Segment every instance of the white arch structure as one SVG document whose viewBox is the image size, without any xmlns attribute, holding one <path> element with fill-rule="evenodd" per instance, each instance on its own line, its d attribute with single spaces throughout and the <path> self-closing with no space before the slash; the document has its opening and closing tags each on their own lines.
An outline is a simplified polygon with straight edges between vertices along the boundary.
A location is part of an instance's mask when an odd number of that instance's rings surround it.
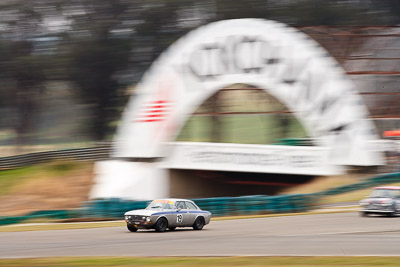
<svg viewBox="0 0 400 267">
<path fill-rule="evenodd" d="M 176 168 L 247 171 L 268 172 L 285 172 L 284 168 L 265 168 L 266 156 L 254 166 L 239 166 L 233 162 L 225 162 L 218 166 L 207 164 L 206 160 L 215 161 L 216 152 L 225 151 L 224 158 L 228 161 L 239 152 L 251 155 L 265 155 L 272 156 L 280 151 L 295 151 L 296 158 L 311 154 L 315 158 L 323 158 L 324 162 L 316 166 L 320 173 L 309 168 L 303 169 L 294 168 L 285 173 L 314 174 L 327 174 L 336 173 L 341 169 L 337 166 L 356 165 L 363 166 L 383 164 L 379 151 L 372 149 L 370 141 L 377 140 L 374 126 L 367 118 L 368 112 L 360 96 L 339 65 L 329 54 L 314 41 L 302 32 L 278 22 L 256 19 L 240 19 L 216 22 L 199 28 L 182 37 L 157 59 L 145 75 L 128 103 L 116 135 L 113 156 L 114 160 L 98 164 L 97 185 L 93 188 L 92 197 L 120 197 L 140 199 L 147 199 L 166 196 L 168 191 L 168 175 L 165 168 Z M 231 144 L 171 144 L 195 109 L 219 90 L 233 84 L 248 84 L 265 90 L 289 108 L 318 146 L 306 148 Z M 207 155 L 200 162 L 187 164 L 180 162 L 193 155 L 192 151 L 200 151 L 202 146 L 212 150 L 199 155 Z M 132 162 L 128 159 L 145 159 L 147 158 L 161 158 L 161 163 Z"/>
</svg>

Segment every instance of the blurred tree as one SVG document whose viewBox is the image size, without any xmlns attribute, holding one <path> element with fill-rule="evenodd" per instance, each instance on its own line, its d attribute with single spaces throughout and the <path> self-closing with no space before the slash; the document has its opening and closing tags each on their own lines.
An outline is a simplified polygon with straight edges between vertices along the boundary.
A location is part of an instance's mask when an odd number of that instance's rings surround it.
<svg viewBox="0 0 400 267">
<path fill-rule="evenodd" d="M 63 46 L 68 56 L 68 72 L 72 81 L 77 84 L 79 93 L 84 103 L 89 104 L 93 107 L 93 117 L 90 130 L 96 140 L 104 140 L 111 131 L 110 123 L 119 118 L 120 107 L 124 97 L 122 90 L 127 86 L 130 79 L 124 79 L 126 73 L 131 74 L 129 68 L 134 69 L 133 63 L 140 65 L 142 70 L 146 67 L 170 44 L 183 33 L 178 24 L 178 1 L 145 1 L 139 2 L 124 0 L 82 0 L 80 1 L 65 1 L 62 8 L 67 15 L 66 19 L 71 22 L 71 29 L 65 33 Z"/>
<path fill-rule="evenodd" d="M 41 86 L 45 79 L 42 62 L 34 52 L 35 36 L 40 32 L 40 15 L 35 11 L 33 6 L 27 5 L 26 2 L 18 1 L 8 1 L 0 5 L 0 22 L 2 26 L 0 32 L 1 41 L 0 50 L 1 53 L 0 58 L 0 77 L 6 92 L 2 90 L 2 95 L 7 99 L 0 101 L 0 105 L 3 105 L 16 108 L 16 114 L 10 114 L 13 118 L 15 122 L 13 123 L 17 136 L 17 144 L 26 144 L 34 127 L 34 122 L 36 101 L 36 97 L 40 90 Z"/>
<path fill-rule="evenodd" d="M 89 124 L 90 130 L 96 140 L 104 140 L 111 131 L 110 122 L 117 120 L 125 99 L 123 89 L 129 84 L 136 82 L 144 71 L 170 44 L 190 30 L 199 26 L 215 20 L 251 17 L 271 19 L 294 25 L 359 25 L 394 24 L 399 22 L 400 5 L 398 0 L 257 0 L 239 1 L 217 0 L 193 1 L 171 0 L 35 0 L 5 0 L 0 2 L 0 84 L 0 105 L 16 108 L 17 112 L 15 127 L 21 137 L 32 129 L 35 110 L 35 96 L 40 94 L 43 83 L 52 80 L 66 80 L 75 84 L 76 92 L 80 95 L 82 103 L 92 108 L 92 117 Z"/>
<path fill-rule="evenodd" d="M 380 15 L 384 18 L 386 18 L 386 24 L 390 24 L 395 25 L 400 23 L 400 1 L 396 0 L 370 0 L 370 9 L 375 11 L 375 13 L 379 12 Z"/>
<path fill-rule="evenodd" d="M 72 82 L 76 84 L 77 91 L 81 98 L 82 103 L 89 104 L 92 108 L 92 115 L 90 123 L 90 131 L 96 140 L 104 140 L 108 133 L 110 122 L 115 118 L 114 114 L 118 106 L 118 91 L 120 87 L 116 76 L 118 71 L 126 67 L 129 62 L 132 38 L 132 31 L 131 27 L 125 27 L 123 18 L 127 16 L 130 6 L 127 1 L 109 0 L 88 0 L 84 1 L 63 1 L 61 8 L 66 16 L 66 20 L 70 22 L 71 28 L 63 34 L 63 39 L 60 45 L 60 51 L 65 54 L 66 62 L 67 76 Z"/>
<path fill-rule="evenodd" d="M 256 0 L 242 1 L 214 0 L 213 5 L 215 9 L 215 20 L 242 18 L 262 18 L 276 20 L 292 25 L 300 25 L 304 26 L 311 25 L 365 25 L 390 24 L 393 19 L 388 18 L 388 15 L 394 7 L 398 8 L 398 1 L 394 0 L 385 0 L 381 1 L 373 0 L 366 1 L 356 0 L 288 0 L 284 1 L 276 0 Z"/>
<path fill-rule="evenodd" d="M 174 0 L 170 1 L 166 0 L 167 1 L 148 1 L 147 4 L 140 6 L 138 12 L 138 19 L 142 22 L 135 27 L 137 44 L 144 43 L 152 48 L 150 61 L 154 61 L 169 45 L 183 34 L 184 30 L 181 29 L 179 25 L 179 7 L 182 2 Z"/>
<path fill-rule="evenodd" d="M 214 4 L 216 10 L 215 19 L 218 20 L 230 19 L 245 18 L 266 18 L 272 15 L 271 13 L 275 8 L 273 1 L 267 0 L 257 0 L 241 1 L 219 0 L 215 0 Z"/>
<path fill-rule="evenodd" d="M 359 18 L 357 17 L 360 12 L 359 6 L 355 6 L 350 2 L 346 4 L 336 1 L 314 0 L 306 0 L 304 1 L 296 1 L 292 4 L 287 7 L 283 12 L 284 15 L 295 23 L 295 24 L 304 26 L 309 25 L 350 25 L 356 23 Z"/>
<path fill-rule="evenodd" d="M 8 67 L 10 71 L 10 77 L 16 82 L 16 102 L 18 113 L 18 120 L 16 125 L 17 139 L 17 144 L 25 144 L 30 142 L 31 134 L 35 125 L 35 117 L 38 94 L 45 79 L 41 60 L 37 56 L 33 54 L 33 44 L 28 41 L 20 40 L 22 41 L 16 41 L 11 44 L 12 46 L 9 50 L 11 53 L 12 60 L 9 62 Z"/>
</svg>

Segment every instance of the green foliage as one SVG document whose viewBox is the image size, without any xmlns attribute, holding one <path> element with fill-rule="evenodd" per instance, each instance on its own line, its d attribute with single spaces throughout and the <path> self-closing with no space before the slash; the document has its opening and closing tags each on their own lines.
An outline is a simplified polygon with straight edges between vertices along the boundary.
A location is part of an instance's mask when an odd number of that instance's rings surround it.
<svg viewBox="0 0 400 267">
<path fill-rule="evenodd" d="M 220 135 L 220 142 L 225 143 L 261 144 L 274 144 L 278 142 L 280 138 L 284 137 L 279 130 L 279 120 L 273 115 L 233 115 L 229 116 L 222 116 L 220 119 L 220 124 L 222 125 Z M 196 116 L 189 119 L 178 136 L 176 141 L 199 142 L 212 142 L 210 130 L 210 125 L 211 123 L 210 116 Z M 293 116 L 289 120 L 289 135 L 293 138 L 303 138 L 307 137 L 305 131 L 297 120 Z"/>
</svg>

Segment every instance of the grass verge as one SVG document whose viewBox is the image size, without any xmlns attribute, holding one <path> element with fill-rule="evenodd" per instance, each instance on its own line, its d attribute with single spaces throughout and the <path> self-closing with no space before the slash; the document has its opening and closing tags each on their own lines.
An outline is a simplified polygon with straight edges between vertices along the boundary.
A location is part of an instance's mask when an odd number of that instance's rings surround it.
<svg viewBox="0 0 400 267">
<path fill-rule="evenodd" d="M 82 257 L 80 258 L 44 258 L 22 259 L 10 259 L 0 260 L 0 266 L 10 266 L 17 267 L 21 266 L 42 267 L 51 267 L 55 266 L 59 267 L 76 266 L 130 266 L 222 266 L 295 266 L 299 267 L 306 266 L 393 266 L 399 266 L 400 257 L 154 257 L 150 258 L 136 257 Z"/>
<path fill-rule="evenodd" d="M 329 196 L 325 197 L 321 199 L 321 204 L 330 204 L 344 202 L 352 202 L 357 201 L 357 202 L 367 197 L 371 192 L 373 188 L 366 188 L 368 189 L 364 189 L 350 192 L 337 195 Z M 392 184 L 386 184 L 389 186 L 400 186 L 400 183 L 394 183 Z"/>
<path fill-rule="evenodd" d="M 70 172 L 74 170 L 79 170 L 88 164 L 71 161 L 54 161 L 54 162 L 26 167 L 16 168 L 18 169 L 6 170 L 0 171 L 0 196 L 5 195 L 12 192 L 15 188 L 25 183 L 30 180 L 45 178 L 56 176 L 60 176 Z"/>
<path fill-rule="evenodd" d="M 0 232 L 11 232 L 34 231 L 58 230 L 84 229 L 95 228 L 126 226 L 124 221 L 109 221 L 107 222 L 99 222 L 77 223 L 56 223 L 34 224 L 28 224 L 24 225 L 24 224 L 15 225 L 1 226 L 0 228 Z"/>
<path fill-rule="evenodd" d="M 63 161 L 54 161 L 48 163 L 27 167 L 23 167 L 12 170 L 6 170 L 0 171 L 0 212 L 1 216 L 19 216 L 28 214 L 34 211 L 45 210 L 61 210 L 72 209 L 80 207 L 82 202 L 87 201 L 89 192 L 93 182 L 93 162 Z"/>
</svg>

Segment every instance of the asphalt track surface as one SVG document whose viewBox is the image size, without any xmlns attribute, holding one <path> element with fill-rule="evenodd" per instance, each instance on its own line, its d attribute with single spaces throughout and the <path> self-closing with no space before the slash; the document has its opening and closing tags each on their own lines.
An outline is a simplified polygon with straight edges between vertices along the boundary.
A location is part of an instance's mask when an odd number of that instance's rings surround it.
<svg viewBox="0 0 400 267">
<path fill-rule="evenodd" d="M 310 256 L 329 255 L 333 256 L 364 255 L 400 256 L 400 217 L 361 217 L 355 212 L 343 213 L 289 216 L 219 221 L 213 221 L 201 231 L 184 228 L 162 233 L 146 230 L 131 233 L 124 227 L 115 227 L 69 230 L 59 230 L 16 232 L 6 232 L 0 233 L 0 258 L 42 257 L 63 256 L 231 256 L 235 255 L 266 256 Z"/>
</svg>

